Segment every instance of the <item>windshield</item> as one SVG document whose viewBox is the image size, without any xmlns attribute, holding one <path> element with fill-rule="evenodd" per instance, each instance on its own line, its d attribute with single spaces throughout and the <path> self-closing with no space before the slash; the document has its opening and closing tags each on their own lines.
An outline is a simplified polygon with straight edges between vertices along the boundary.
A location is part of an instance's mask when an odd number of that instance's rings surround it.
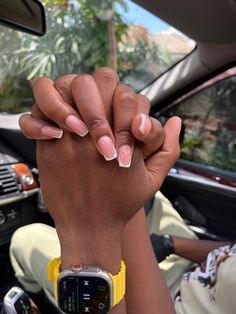
<svg viewBox="0 0 236 314">
<path fill-rule="evenodd" d="M 91 73 L 97 68 L 103 66 L 110 66 L 118 71 L 121 81 L 133 87 L 135 91 L 139 91 L 179 60 L 192 51 L 195 43 L 163 21 L 132 2 L 120 0 L 86 0 L 44 0 L 43 3 L 45 7 L 47 19 L 47 34 L 42 37 L 36 37 L 0 26 L 0 112 L 26 112 L 32 105 L 33 99 L 30 86 L 33 79 L 39 76 L 48 76 L 55 79 L 66 73 Z"/>
</svg>

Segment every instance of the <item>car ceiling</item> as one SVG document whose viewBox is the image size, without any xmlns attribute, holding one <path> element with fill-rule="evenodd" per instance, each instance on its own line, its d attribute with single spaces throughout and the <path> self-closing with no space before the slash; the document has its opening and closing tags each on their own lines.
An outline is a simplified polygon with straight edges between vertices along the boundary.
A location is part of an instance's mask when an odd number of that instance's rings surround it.
<svg viewBox="0 0 236 314">
<path fill-rule="evenodd" d="M 157 1 L 149 0 L 135 0 L 135 2 L 155 14 L 187 35 L 197 41 L 203 41 L 223 43 L 236 42 L 236 0 L 206 0 L 202 1 L 190 0 L 155 0 Z"/>
<path fill-rule="evenodd" d="M 184 93 L 191 89 L 194 84 L 212 76 L 223 67 L 224 68 L 233 63 L 235 66 L 236 58 L 236 0 L 206 0 L 202 1 L 190 0 L 133 0 L 139 5 L 156 15 L 197 42 L 196 49 L 173 67 L 159 77 L 151 84 L 142 91 L 151 101 L 152 106 L 158 105 L 161 101 L 164 107 L 168 103 L 170 98 L 181 96 L 181 91 Z"/>
</svg>

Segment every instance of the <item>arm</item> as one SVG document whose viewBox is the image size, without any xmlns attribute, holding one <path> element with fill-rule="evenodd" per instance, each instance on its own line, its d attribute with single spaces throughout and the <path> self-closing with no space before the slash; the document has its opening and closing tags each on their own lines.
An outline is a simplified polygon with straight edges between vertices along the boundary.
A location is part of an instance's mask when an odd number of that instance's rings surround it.
<svg viewBox="0 0 236 314">
<path fill-rule="evenodd" d="M 155 257 L 153 251 L 147 227 L 144 210 L 142 209 L 129 221 L 124 230 L 122 245 L 122 254 L 127 266 L 127 288 L 126 295 L 127 313 L 132 314 L 136 314 L 153 313 L 153 309 L 159 310 L 163 314 L 168 314 L 175 313 L 171 299 L 165 282 L 163 276 L 160 271 Z"/>
<path fill-rule="evenodd" d="M 121 250 L 120 235 L 125 224 L 152 195 L 160 186 L 166 174 L 179 154 L 178 139 L 180 124 L 179 119 L 170 119 L 163 130 L 157 122 L 150 119 L 143 120 L 143 116 L 137 116 L 132 125 L 133 134 L 138 133 L 135 137 L 145 144 L 142 151 L 140 143 L 135 147 L 131 166 L 127 169 L 120 168 L 116 161 L 107 162 L 98 155 L 89 137 L 82 139 L 65 131 L 63 137 L 58 141 L 38 141 L 38 164 L 40 169 L 41 185 L 47 206 L 55 222 L 62 248 L 62 268 L 70 266 L 76 263 L 97 263 L 114 273 L 115 273 L 120 265 Z M 130 134 L 131 122 L 134 115 L 139 111 L 136 106 L 139 101 L 126 87 L 116 88 L 114 99 L 120 111 L 125 110 L 118 120 L 114 118 L 115 130 L 120 137 L 119 142 L 122 147 L 124 135 Z M 85 87 L 83 83 L 84 77 L 79 76 L 75 83 L 76 99 L 80 101 L 79 105 L 80 113 L 85 114 L 85 108 L 89 117 L 94 117 L 94 108 L 101 108 L 101 103 L 95 103 L 102 98 L 94 94 L 94 85 Z M 42 83 L 46 83 L 41 80 L 34 88 L 41 88 L 36 92 L 38 104 L 46 101 L 41 99 L 41 95 L 52 95 L 45 84 L 42 89 Z M 109 102 L 107 95 L 102 95 L 105 107 L 109 109 L 114 92 L 106 85 L 103 91 L 110 93 Z M 124 304 L 122 303 L 113 310 L 124 312 Z M 146 129 L 153 130 L 145 140 L 145 133 Z M 32 130 L 28 129 L 28 136 L 33 137 Z M 159 148 L 163 140 L 163 131 L 166 135 L 163 145 Z M 48 107 L 53 114 L 53 103 Z M 86 83 L 91 82 L 91 78 L 86 77 Z M 54 114 L 58 117 L 60 111 L 56 110 Z M 35 131 L 41 131 L 38 124 Z M 80 92 L 87 97 L 79 97 Z M 93 127 L 93 135 L 97 131 Z M 94 121 L 98 122 L 97 115 Z M 132 148 L 132 142 L 128 141 Z M 119 121 L 124 122 L 122 126 Z"/>
<path fill-rule="evenodd" d="M 198 263 L 199 263 L 203 262 L 206 258 L 209 252 L 222 246 L 228 245 L 230 243 L 228 242 L 223 242 L 215 241 L 188 239 L 183 238 L 175 236 L 172 236 L 173 240 L 174 248 L 174 253 L 193 262 Z"/>
</svg>

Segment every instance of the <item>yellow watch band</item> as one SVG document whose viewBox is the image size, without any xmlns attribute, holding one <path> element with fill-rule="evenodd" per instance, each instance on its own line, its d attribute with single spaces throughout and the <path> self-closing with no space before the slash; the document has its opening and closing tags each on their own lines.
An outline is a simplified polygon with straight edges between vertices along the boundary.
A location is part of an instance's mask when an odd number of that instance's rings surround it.
<svg viewBox="0 0 236 314">
<path fill-rule="evenodd" d="M 126 284 L 126 266 L 123 260 L 121 262 L 121 266 L 120 270 L 118 274 L 113 276 L 110 272 L 109 274 L 113 282 L 113 306 L 114 306 L 120 302 L 123 298 L 125 294 Z"/>
<path fill-rule="evenodd" d="M 125 279 L 126 273 L 126 266 L 123 260 L 121 262 L 121 267 L 119 272 L 117 275 L 113 275 L 109 273 L 110 278 L 112 279 L 113 285 L 113 306 L 114 306 L 120 302 L 123 298 L 125 294 L 126 284 L 126 277 Z M 56 258 L 55 258 L 49 262 L 48 267 L 48 279 L 54 286 L 54 293 L 56 301 L 58 301 L 57 290 L 57 280 L 59 275 L 61 271 L 61 261 L 60 257 Z"/>
<path fill-rule="evenodd" d="M 60 257 L 56 258 L 55 258 L 48 263 L 48 278 L 49 282 L 53 283 L 54 287 L 54 295 L 57 302 L 58 302 L 57 289 L 57 280 L 59 275 L 61 271 L 61 261 Z"/>
</svg>

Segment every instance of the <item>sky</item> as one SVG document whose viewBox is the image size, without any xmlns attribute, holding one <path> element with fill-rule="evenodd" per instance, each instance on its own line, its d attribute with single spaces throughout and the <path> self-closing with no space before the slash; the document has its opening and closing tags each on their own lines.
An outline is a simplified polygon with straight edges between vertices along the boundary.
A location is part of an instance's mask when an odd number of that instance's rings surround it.
<svg viewBox="0 0 236 314">
<path fill-rule="evenodd" d="M 136 4 L 129 0 L 126 1 L 128 8 L 127 12 L 125 12 L 119 5 L 118 9 L 122 14 L 124 16 L 125 20 L 128 24 L 137 24 L 142 25 L 148 29 L 150 34 L 154 34 L 161 31 L 167 31 L 170 29 L 170 25 L 169 25 L 154 15 L 142 8 Z"/>
</svg>

